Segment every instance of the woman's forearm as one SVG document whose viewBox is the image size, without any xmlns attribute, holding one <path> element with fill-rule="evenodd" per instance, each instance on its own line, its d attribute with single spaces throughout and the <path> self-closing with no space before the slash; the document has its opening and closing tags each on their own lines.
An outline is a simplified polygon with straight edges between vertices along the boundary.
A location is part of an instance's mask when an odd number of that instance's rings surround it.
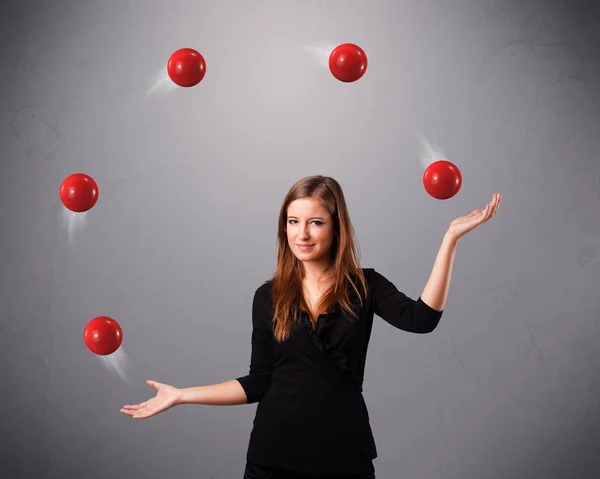
<svg viewBox="0 0 600 479">
<path fill-rule="evenodd" d="M 181 393 L 180 397 L 179 404 L 219 405 L 223 406 L 247 404 L 247 398 L 244 390 L 239 382 L 236 379 L 213 385 L 190 387 L 180 389 Z"/>
<path fill-rule="evenodd" d="M 456 252 L 458 239 L 446 233 L 439 250 L 429 279 L 420 297 L 429 306 L 435 310 L 440 311 L 444 310 L 448 295 L 453 266 L 454 259 Z"/>
</svg>

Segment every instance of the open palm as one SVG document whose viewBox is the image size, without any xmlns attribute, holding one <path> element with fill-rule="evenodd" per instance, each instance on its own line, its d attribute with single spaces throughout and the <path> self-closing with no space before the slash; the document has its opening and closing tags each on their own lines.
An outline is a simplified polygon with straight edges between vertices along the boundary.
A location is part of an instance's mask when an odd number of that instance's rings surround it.
<svg viewBox="0 0 600 479">
<path fill-rule="evenodd" d="M 160 413 L 176 405 L 180 401 L 181 395 L 181 390 L 169 385 L 149 380 L 145 382 L 150 386 L 156 388 L 158 391 L 155 397 L 136 405 L 124 405 L 120 412 L 130 416 L 135 419 L 143 419 Z"/>
<path fill-rule="evenodd" d="M 448 231 L 454 238 L 458 239 L 482 224 L 486 222 L 495 215 L 498 210 L 502 196 L 502 194 L 495 193 L 491 202 L 487 204 L 484 210 L 477 209 L 468 215 L 457 218 L 451 224 Z"/>
</svg>

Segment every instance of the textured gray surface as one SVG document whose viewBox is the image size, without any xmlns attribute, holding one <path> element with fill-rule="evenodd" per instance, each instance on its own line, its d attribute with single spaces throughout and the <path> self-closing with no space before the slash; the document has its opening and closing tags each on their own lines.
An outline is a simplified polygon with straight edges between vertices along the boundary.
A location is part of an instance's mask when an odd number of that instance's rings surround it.
<svg viewBox="0 0 600 479">
<path fill-rule="evenodd" d="M 504 194 L 498 215 L 459 242 L 446 310 L 439 329 L 427 337 L 401 333 L 377 318 L 368 356 L 365 391 L 380 456 L 375 462 L 378 479 L 465 478 L 598 477 L 600 299 L 600 73 L 597 2 L 400 1 L 88 2 L 8 1 L 0 7 L 0 386 L 1 478 L 240 478 L 255 407 L 179 407 L 149 420 L 135 422 L 118 412 L 122 404 L 140 402 L 154 393 L 143 381 L 153 379 L 180 387 L 221 382 L 246 373 L 250 357 L 251 302 L 254 289 L 273 273 L 277 216 L 285 191 L 299 178 L 314 174 L 333 175 L 343 186 L 360 242 L 363 266 L 376 268 L 410 297 L 418 297 L 430 273 L 443 234 L 452 219 L 484 206 L 496 191 Z M 442 154 L 461 168 L 464 183 L 459 195 L 447 201 L 436 201 L 424 192 L 420 177 L 431 156 Z M 124 329 L 124 347 L 113 357 L 100 359 L 86 349 L 82 339 L 84 324 L 99 314 L 116 318 Z M 89 213 L 75 217 L 62 207 L 57 193 L 64 177 L 79 171 L 92 175 L 100 187 L 99 203 Z M 196 48 L 207 58 L 204 82 L 192 89 L 175 88 L 166 77 L 168 55 L 182 47 Z M 325 62 L 332 48 L 348 41 L 362 46 L 370 61 L 361 81 L 343 85 L 330 75 Z"/>
</svg>

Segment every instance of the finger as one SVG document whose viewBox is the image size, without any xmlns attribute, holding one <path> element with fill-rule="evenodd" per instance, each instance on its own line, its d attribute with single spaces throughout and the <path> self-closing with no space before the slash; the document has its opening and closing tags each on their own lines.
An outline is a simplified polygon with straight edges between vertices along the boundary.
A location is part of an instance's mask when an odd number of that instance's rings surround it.
<svg viewBox="0 0 600 479">
<path fill-rule="evenodd" d="M 141 403 L 136 405 L 124 405 L 123 408 L 126 409 L 133 410 L 137 410 L 146 406 L 146 402 Z"/>
<path fill-rule="evenodd" d="M 494 213 L 495 215 L 497 211 L 498 211 L 502 197 L 501 193 L 498 197 L 495 210 Z"/>
<path fill-rule="evenodd" d="M 497 210 L 497 209 L 499 202 L 499 196 L 498 194 L 494 194 L 492 201 L 486 205 L 486 207 L 484 213 L 484 218 L 482 221 L 482 223 L 487 221 L 488 220 L 494 215 Z"/>
<path fill-rule="evenodd" d="M 146 381 L 146 382 L 149 386 L 154 387 L 157 389 L 159 389 L 159 386 L 162 384 L 155 381 L 149 380 Z"/>
<path fill-rule="evenodd" d="M 487 221 L 489 219 L 490 215 L 491 208 L 491 204 L 487 204 L 489 205 L 486 205 L 482 219 L 482 223 Z"/>
<path fill-rule="evenodd" d="M 490 203 L 490 207 L 489 218 L 491 218 L 495 213 L 497 209 L 498 203 L 498 196 L 497 193 L 494 197 L 493 201 Z"/>
</svg>

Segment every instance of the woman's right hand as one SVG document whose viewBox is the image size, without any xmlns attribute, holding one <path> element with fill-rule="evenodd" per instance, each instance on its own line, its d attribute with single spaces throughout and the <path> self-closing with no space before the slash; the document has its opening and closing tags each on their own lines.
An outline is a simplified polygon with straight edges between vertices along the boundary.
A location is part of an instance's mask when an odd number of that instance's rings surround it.
<svg viewBox="0 0 600 479">
<path fill-rule="evenodd" d="M 182 395 L 182 391 L 170 385 L 159 383 L 155 381 L 147 380 L 146 382 L 150 387 L 155 387 L 158 391 L 155 397 L 136 405 L 124 405 L 120 412 L 130 416 L 135 419 L 144 419 L 160 413 L 180 403 Z"/>
</svg>

